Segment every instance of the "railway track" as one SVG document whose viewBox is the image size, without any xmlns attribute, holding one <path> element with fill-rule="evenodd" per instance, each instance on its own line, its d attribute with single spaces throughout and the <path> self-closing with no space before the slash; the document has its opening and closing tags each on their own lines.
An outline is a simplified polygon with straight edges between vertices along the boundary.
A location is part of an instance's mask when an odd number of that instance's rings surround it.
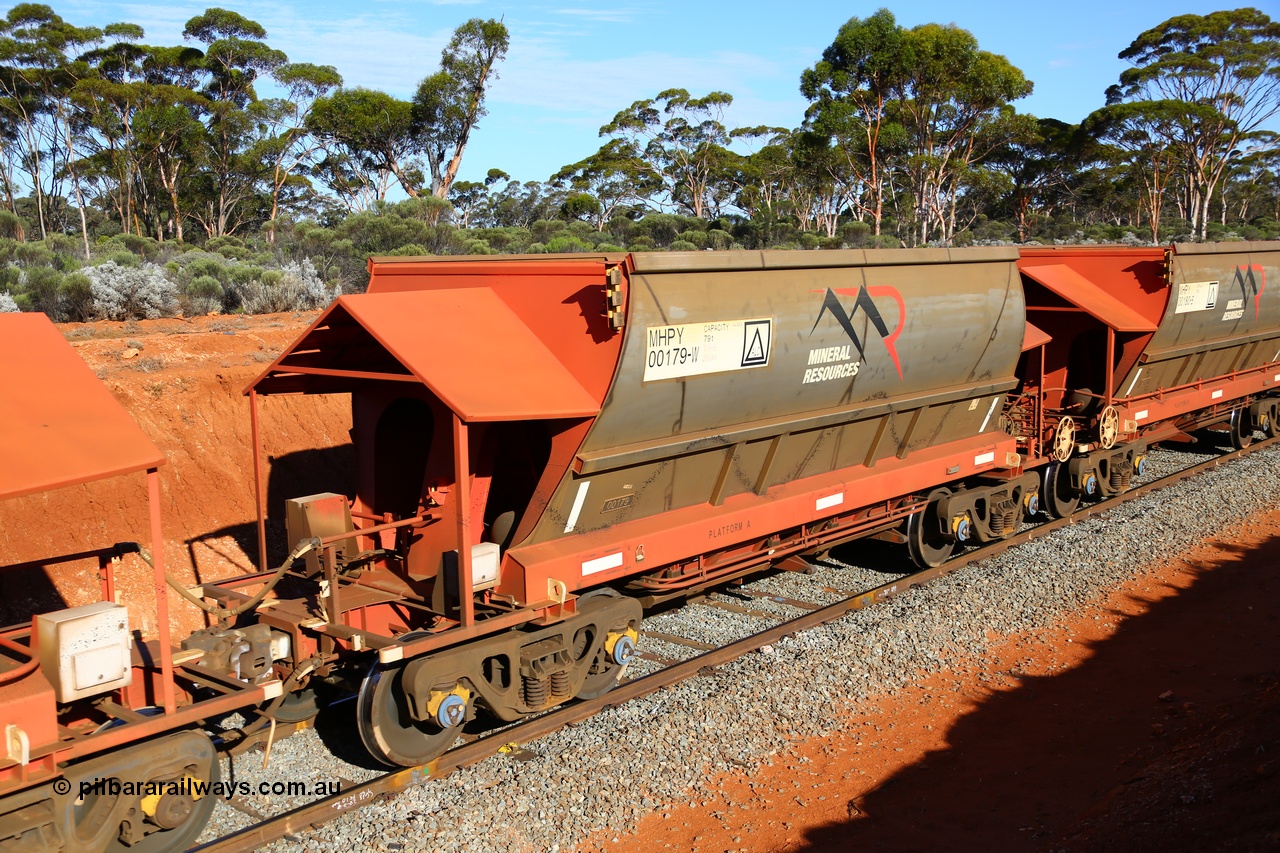
<svg viewBox="0 0 1280 853">
<path fill-rule="evenodd" d="M 891 599 L 911 589 L 1068 526 L 1110 510 L 1126 502 L 1192 478 L 1251 453 L 1277 445 L 1277 439 L 1269 439 L 1244 450 L 1218 455 L 1134 488 L 1123 495 L 1104 502 L 1082 505 L 1072 516 L 1031 526 L 1006 540 L 966 552 L 936 568 L 918 571 L 858 592 L 825 587 L 824 591 L 845 596 L 829 605 L 744 590 L 732 603 L 697 597 L 692 602 L 757 618 L 781 619 L 778 613 L 761 609 L 771 602 L 800 614 L 729 643 L 716 645 L 662 631 L 643 631 L 653 641 L 693 652 L 692 656 L 680 660 L 650 654 L 646 659 L 662 668 L 624 683 L 599 699 L 572 703 L 537 717 L 492 732 L 458 746 L 428 765 L 391 772 L 344 788 L 339 794 L 302 805 L 201 845 L 198 851 L 247 851 L 306 830 L 430 780 L 436 780 L 496 754 L 522 750 L 522 745 L 591 717 L 606 708 L 616 706 L 669 687 L 788 637 L 837 619 L 849 613 Z"/>
</svg>

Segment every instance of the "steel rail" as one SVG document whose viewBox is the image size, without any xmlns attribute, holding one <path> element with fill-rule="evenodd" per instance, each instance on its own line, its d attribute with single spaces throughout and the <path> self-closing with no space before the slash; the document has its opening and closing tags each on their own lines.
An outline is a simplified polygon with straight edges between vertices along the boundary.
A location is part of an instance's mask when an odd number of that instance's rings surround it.
<svg viewBox="0 0 1280 853">
<path fill-rule="evenodd" d="M 648 695 L 794 634 L 831 622 L 849 613 L 892 598 L 918 586 L 1003 553 L 1012 548 L 1107 511 L 1126 502 L 1192 478 L 1254 452 L 1276 446 L 1280 438 L 1269 438 L 1245 448 L 1206 460 L 1103 501 L 1079 507 L 1070 517 L 1046 521 L 1005 539 L 962 554 L 935 568 L 923 569 L 835 603 L 814 610 L 718 648 L 671 665 L 655 673 L 622 684 L 600 698 L 575 702 L 456 747 L 427 765 L 393 771 L 323 799 L 297 807 L 259 823 L 193 848 L 191 853 L 246 853 L 290 834 L 314 828 L 349 811 L 383 800 L 428 780 L 437 779 L 499 753 L 505 745 L 526 743 L 584 720 L 608 708 Z"/>
</svg>

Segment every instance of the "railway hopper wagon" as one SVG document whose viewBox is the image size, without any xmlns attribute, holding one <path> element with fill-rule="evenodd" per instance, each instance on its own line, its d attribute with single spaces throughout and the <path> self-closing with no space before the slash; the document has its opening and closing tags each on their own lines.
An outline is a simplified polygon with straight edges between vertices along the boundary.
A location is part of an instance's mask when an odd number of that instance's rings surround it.
<svg viewBox="0 0 1280 853">
<path fill-rule="evenodd" d="M 1006 421 L 1029 457 L 1043 459 L 1041 496 L 1047 514 L 1058 517 L 1070 514 L 1082 499 L 1111 496 L 1125 490 L 1141 468 L 1147 447 L 1159 441 L 1185 440 L 1204 427 L 1225 424 L 1234 448 L 1248 446 L 1256 430 L 1275 435 L 1280 373 L 1280 296 L 1275 287 L 1280 270 L 1280 244 L 1271 243 L 1175 244 L 1169 248 L 1066 247 L 1022 250 L 1019 264 L 1024 280 L 1030 334 L 1041 345 L 1030 350 L 1019 371 L 1023 393 L 1009 406 Z"/>
<path fill-rule="evenodd" d="M 356 470 L 355 498 L 325 492 L 287 502 L 290 543 L 314 542 L 306 570 L 319 594 L 269 600 L 257 620 L 290 638 L 293 688 L 309 689 L 315 678 L 342 679 L 357 659 L 359 731 L 373 754 L 388 764 L 418 765 L 444 750 L 478 708 L 509 721 L 569 699 L 599 695 L 617 683 L 634 649 L 643 606 L 772 566 L 795 568 L 838 543 L 871 534 L 906 544 L 921 564 L 939 564 L 958 542 L 987 541 L 1013 534 L 1040 488 L 1001 416 L 1019 390 L 1018 367 L 1028 335 L 1016 250 L 971 249 L 478 258 L 372 259 L 368 293 L 341 297 L 247 389 L 255 412 L 262 396 L 298 393 L 350 393 Z M 203 588 L 226 607 L 246 599 L 265 573 Z"/>
<path fill-rule="evenodd" d="M 901 544 L 920 566 L 940 565 L 958 547 L 1010 537 L 1029 516 L 1068 516 L 1080 502 L 1124 492 L 1152 445 L 1224 426 L 1234 447 L 1247 446 L 1256 430 L 1275 435 L 1280 371 L 1279 244 L 1241 243 L 1148 249 L 1060 248 L 373 259 L 368 293 L 340 298 L 247 389 L 254 433 L 262 571 L 186 589 L 165 577 L 160 547 L 149 561 L 150 597 L 121 606 L 116 574 L 141 546 L 113 545 L 68 556 L 98 560 L 99 602 L 40 614 L 0 635 L 0 849 L 172 850 L 196 837 L 213 803 L 192 784 L 216 779 L 214 746 L 201 724 L 231 710 L 258 709 L 251 725 L 220 737 L 225 747 L 314 714 L 321 683 L 355 691 L 359 733 L 373 756 L 390 765 L 421 765 L 447 749 L 478 711 L 508 722 L 577 697 L 599 697 L 622 680 L 645 608 L 769 567 L 800 570 L 835 545 L 868 536 Z M 135 472 L 146 472 L 153 543 L 163 542 L 157 506 L 159 454 L 43 316 L 0 316 L 0 396 L 13 405 L 0 425 L 0 500 Z M 285 516 L 289 554 L 268 571 L 258 410 L 266 395 L 350 394 L 355 493 L 299 496 L 269 509 Z M 211 625 L 171 645 L 165 584 L 209 613 Z M 101 778 L 174 784 L 156 792 L 79 794 L 79 783 Z M 132 629 L 149 619 L 153 640 Z"/>
<path fill-rule="evenodd" d="M 163 456 L 43 314 L 0 314 L 0 395 L 5 407 L 0 422 L 0 502 L 46 493 L 51 517 L 64 518 L 66 489 L 106 478 L 144 474 L 153 554 L 148 565 L 138 557 L 147 552 L 135 543 L 95 545 L 77 531 L 67 537 L 80 551 L 17 565 L 0 553 L 0 582 L 9 612 L 29 609 L 35 600 L 20 572 L 88 567 L 89 589 L 69 587 L 68 595 L 90 603 L 28 615 L 26 623 L 0 628 L 0 851 L 165 851 L 185 848 L 202 831 L 216 798 L 204 785 L 217 780 L 218 765 L 213 742 L 200 727 L 205 720 L 282 697 L 282 685 L 266 664 L 254 678 L 206 678 L 191 670 L 200 654 L 172 648 L 163 558 L 159 472 Z"/>
</svg>

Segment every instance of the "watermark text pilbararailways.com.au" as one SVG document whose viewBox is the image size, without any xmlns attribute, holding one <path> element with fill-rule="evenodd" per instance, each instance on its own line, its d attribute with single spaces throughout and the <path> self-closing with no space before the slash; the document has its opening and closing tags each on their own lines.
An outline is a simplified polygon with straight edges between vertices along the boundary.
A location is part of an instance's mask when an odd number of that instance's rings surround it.
<svg viewBox="0 0 1280 853">
<path fill-rule="evenodd" d="M 78 798 L 97 796 L 124 796 L 129 797 L 178 796 L 196 799 L 212 796 L 228 800 L 235 796 L 248 797 L 253 795 L 283 797 L 306 797 L 321 798 L 336 795 L 341 792 L 340 780 L 294 781 L 264 781 L 259 783 L 222 781 L 208 782 L 188 777 L 178 780 L 137 782 L 110 777 L 81 780 L 77 785 L 75 792 Z M 54 784 L 55 792 L 62 795 L 72 793 L 73 787 L 67 779 L 59 779 Z"/>
</svg>

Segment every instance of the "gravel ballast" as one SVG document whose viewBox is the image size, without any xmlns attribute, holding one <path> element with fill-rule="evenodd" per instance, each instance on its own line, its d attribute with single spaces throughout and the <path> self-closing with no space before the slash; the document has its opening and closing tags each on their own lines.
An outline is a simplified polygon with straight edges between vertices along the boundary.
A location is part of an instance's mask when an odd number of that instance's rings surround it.
<svg viewBox="0 0 1280 853">
<path fill-rule="evenodd" d="M 734 769 L 752 771 L 799 739 L 823 736 L 846 721 L 867 698 L 894 693 L 922 671 L 932 673 L 963 659 L 981 661 L 1000 635 L 1043 630 L 1166 560 L 1277 504 L 1280 494 L 1280 449 L 1269 449 L 1118 507 L 865 610 L 775 643 L 768 648 L 524 746 L 527 751 L 501 755 L 345 815 L 301 836 L 282 840 L 265 849 L 280 851 L 418 850 L 431 851 L 571 850 L 593 833 L 609 829 L 625 834 L 646 813 L 696 798 L 707 777 Z M 354 703 L 346 702 L 325 711 L 318 727 L 275 744 L 265 771 L 259 751 L 235 759 L 222 776 L 248 782 L 365 780 L 381 772 L 363 753 L 354 731 Z M 855 544 L 838 550 L 814 574 L 778 574 L 747 583 L 747 588 L 780 597 L 827 604 L 840 597 L 823 589 L 858 590 L 885 583 L 906 570 L 905 558 L 878 543 Z M 726 643 L 774 624 L 762 617 L 695 604 L 648 618 L 644 627 L 705 642 Z M 772 599 L 739 597 L 730 591 L 709 598 L 787 618 L 800 612 Z M 203 841 L 253 823 L 251 816 L 220 803 Z M 1204 456 L 1154 451 L 1148 478 L 1163 476 Z M 249 796 L 243 804 L 266 815 L 313 799 Z M 697 654 L 691 649 L 644 639 L 641 648 L 675 660 Z M 649 664 L 634 667 L 635 676 L 655 669 Z"/>
</svg>

